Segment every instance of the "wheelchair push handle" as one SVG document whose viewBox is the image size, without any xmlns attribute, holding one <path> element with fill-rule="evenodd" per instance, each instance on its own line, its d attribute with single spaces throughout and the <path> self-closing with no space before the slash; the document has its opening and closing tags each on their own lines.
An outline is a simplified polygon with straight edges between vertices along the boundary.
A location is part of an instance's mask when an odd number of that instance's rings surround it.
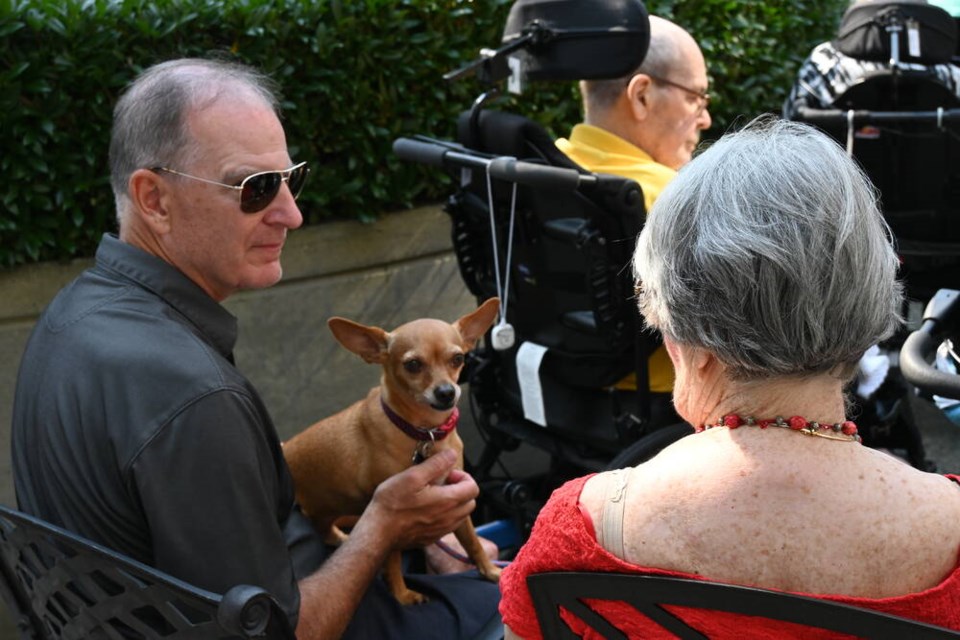
<svg viewBox="0 0 960 640">
<path fill-rule="evenodd" d="M 567 191 L 575 191 L 580 185 L 582 175 L 574 169 L 547 166 L 521 161 L 508 157 L 500 157 L 494 159 L 489 166 L 490 173 L 493 177 L 534 187 Z"/>
<path fill-rule="evenodd" d="M 900 352 L 900 369 L 906 380 L 923 391 L 951 398 L 960 398 L 960 375 L 954 375 L 938 369 L 931 363 L 939 346 L 953 330 L 960 318 L 960 291 L 945 289 L 941 289 L 935 294 L 926 307 L 920 328 L 910 334 L 905 341 Z"/>
<path fill-rule="evenodd" d="M 821 127 L 839 127 L 848 125 L 859 126 L 874 124 L 878 125 L 885 124 L 929 123 L 940 126 L 960 121 L 960 109 L 954 108 L 934 110 L 910 111 L 874 111 L 862 109 L 851 110 L 829 109 L 817 109 L 806 107 L 800 107 L 797 112 L 797 118 L 801 121 Z"/>
<path fill-rule="evenodd" d="M 402 160 L 435 166 L 466 168 L 488 171 L 493 178 L 539 188 L 567 191 L 574 191 L 583 186 L 594 186 L 597 177 L 580 173 L 574 169 L 556 167 L 518 160 L 507 156 L 492 157 L 468 152 L 463 146 L 443 143 L 427 139 L 399 138 L 393 143 L 393 150 Z"/>
<path fill-rule="evenodd" d="M 393 150 L 396 155 L 405 161 L 434 166 L 444 166 L 444 161 L 448 153 L 456 153 L 452 147 L 426 141 L 408 138 L 397 138 L 393 144 Z"/>
</svg>

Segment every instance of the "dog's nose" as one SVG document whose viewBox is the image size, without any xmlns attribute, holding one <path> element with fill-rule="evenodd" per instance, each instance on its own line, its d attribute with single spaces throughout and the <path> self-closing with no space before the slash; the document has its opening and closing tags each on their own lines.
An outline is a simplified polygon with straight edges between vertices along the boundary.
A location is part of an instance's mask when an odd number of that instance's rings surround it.
<svg viewBox="0 0 960 640">
<path fill-rule="evenodd" d="M 456 388 L 451 384 L 442 384 L 435 388 L 434 393 L 434 398 L 437 404 L 438 405 L 444 408 L 448 408 L 453 405 L 456 399 Z"/>
</svg>

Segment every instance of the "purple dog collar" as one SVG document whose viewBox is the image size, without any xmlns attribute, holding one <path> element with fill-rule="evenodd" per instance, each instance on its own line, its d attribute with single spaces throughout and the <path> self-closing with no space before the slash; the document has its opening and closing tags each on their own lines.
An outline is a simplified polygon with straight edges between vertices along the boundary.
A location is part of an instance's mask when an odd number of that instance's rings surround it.
<svg viewBox="0 0 960 640">
<path fill-rule="evenodd" d="M 453 411 L 447 420 L 442 424 L 431 429 L 424 429 L 416 427 L 405 420 L 390 408 L 381 397 L 381 405 L 385 413 L 392 423 L 409 436 L 414 439 L 420 441 L 428 441 L 435 442 L 443 439 L 457 427 L 459 416 L 459 409 L 454 407 Z"/>
</svg>

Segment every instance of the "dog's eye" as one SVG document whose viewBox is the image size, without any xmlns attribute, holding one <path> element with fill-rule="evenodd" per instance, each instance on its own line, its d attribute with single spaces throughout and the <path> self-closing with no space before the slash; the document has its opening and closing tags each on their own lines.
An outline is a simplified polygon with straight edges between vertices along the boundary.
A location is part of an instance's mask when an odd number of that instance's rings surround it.
<svg viewBox="0 0 960 640">
<path fill-rule="evenodd" d="M 452 366 L 459 367 L 463 365 L 465 359 L 463 353 L 458 353 L 452 357 L 451 362 Z"/>
<path fill-rule="evenodd" d="M 412 359 L 405 362 L 403 364 L 404 369 L 409 373 L 414 374 L 420 373 L 423 367 L 422 362 L 416 359 Z"/>
</svg>

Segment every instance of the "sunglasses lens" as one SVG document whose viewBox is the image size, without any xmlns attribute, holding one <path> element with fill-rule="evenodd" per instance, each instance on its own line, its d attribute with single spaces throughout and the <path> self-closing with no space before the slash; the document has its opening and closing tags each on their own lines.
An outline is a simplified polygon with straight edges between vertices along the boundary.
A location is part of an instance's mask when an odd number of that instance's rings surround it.
<svg viewBox="0 0 960 640">
<path fill-rule="evenodd" d="M 288 180 L 288 186 L 294 198 L 297 199 L 305 184 L 308 172 L 308 168 L 305 164 L 291 171 Z"/>
<path fill-rule="evenodd" d="M 268 172 L 252 176 L 243 182 L 240 200 L 242 211 L 248 213 L 258 212 L 265 208 L 276 196 L 282 183 L 282 178 L 280 172 Z"/>
<path fill-rule="evenodd" d="M 283 175 L 287 172 L 266 172 L 251 176 L 243 181 L 240 200 L 241 210 L 247 213 L 255 213 L 261 211 L 270 204 L 277 195 L 284 180 Z M 287 184 L 295 200 L 298 197 L 305 183 L 308 170 L 305 164 L 288 171 Z"/>
</svg>

